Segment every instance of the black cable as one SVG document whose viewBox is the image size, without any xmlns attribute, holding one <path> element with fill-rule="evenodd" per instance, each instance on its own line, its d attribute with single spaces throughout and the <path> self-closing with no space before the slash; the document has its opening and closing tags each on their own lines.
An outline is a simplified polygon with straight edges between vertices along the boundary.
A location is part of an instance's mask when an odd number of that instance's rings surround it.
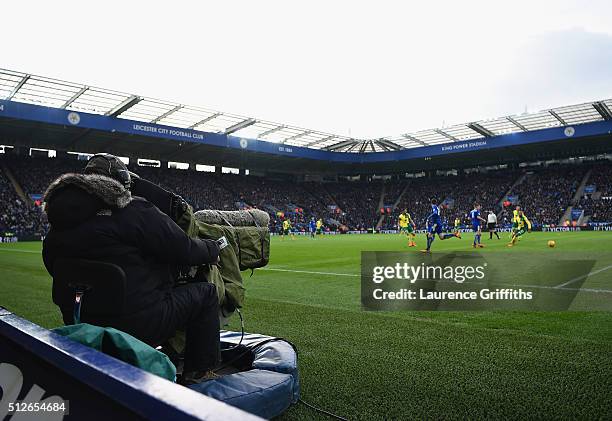
<svg viewBox="0 0 612 421">
<path fill-rule="evenodd" d="M 241 326 L 241 337 L 239 342 L 236 346 L 236 347 L 241 345 L 243 341 L 245 332 L 244 325 L 244 320 L 241 312 L 240 309 L 236 308 L 236 311 L 239 315 Z"/>
<path fill-rule="evenodd" d="M 328 416 L 332 418 L 344 421 L 348 421 L 349 420 L 345 418 L 318 407 L 307 402 L 300 398 L 298 402 L 318 412 Z"/>
<path fill-rule="evenodd" d="M 242 344 L 244 337 L 245 332 L 244 327 L 244 322 L 242 314 L 238 308 L 236 308 L 236 312 L 239 314 L 241 326 L 241 335 L 240 339 L 238 343 L 230 347 L 223 350 L 223 351 L 227 351 L 232 350 L 237 348 Z"/>
</svg>

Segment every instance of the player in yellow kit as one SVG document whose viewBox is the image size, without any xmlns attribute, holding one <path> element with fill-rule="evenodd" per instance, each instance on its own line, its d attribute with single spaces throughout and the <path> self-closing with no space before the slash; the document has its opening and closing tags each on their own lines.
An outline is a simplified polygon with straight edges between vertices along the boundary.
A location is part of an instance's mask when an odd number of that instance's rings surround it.
<svg viewBox="0 0 612 421">
<path fill-rule="evenodd" d="M 319 218 L 316 222 L 316 235 L 322 235 L 323 222 L 322 219 Z"/>
<path fill-rule="evenodd" d="M 461 223 L 461 221 L 459 217 L 456 217 L 454 221 L 454 232 L 459 232 L 460 227 Z"/>
<path fill-rule="evenodd" d="M 292 240 L 295 239 L 292 229 L 291 221 L 288 218 L 283 221 L 282 227 L 283 225 L 283 230 L 281 238 L 282 239 L 284 240 L 285 236 L 291 235 Z"/>
<path fill-rule="evenodd" d="M 511 247 L 515 245 L 519 238 L 521 236 L 527 232 L 531 232 L 532 227 L 531 223 L 519 206 L 517 206 L 513 212 L 513 216 L 512 221 L 513 222 L 511 236 L 511 240 L 508 246 Z"/>
<path fill-rule="evenodd" d="M 405 208 L 404 211 L 400 214 L 398 218 L 398 222 L 400 233 L 405 233 L 409 238 L 408 247 L 415 247 L 416 243 L 414 240 L 416 236 L 415 232 L 416 226 L 411 216 Z"/>
</svg>

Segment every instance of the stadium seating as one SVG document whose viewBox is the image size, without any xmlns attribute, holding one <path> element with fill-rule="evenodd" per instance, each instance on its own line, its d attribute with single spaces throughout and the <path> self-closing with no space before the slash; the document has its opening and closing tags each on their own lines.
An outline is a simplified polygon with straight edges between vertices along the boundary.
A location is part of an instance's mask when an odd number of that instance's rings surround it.
<svg viewBox="0 0 612 421">
<path fill-rule="evenodd" d="M 502 170 L 441 177 L 380 181 L 297 182 L 279 179 L 140 166 L 129 164 L 132 171 L 185 197 L 197 209 L 216 209 L 229 210 L 254 207 L 267 211 L 271 216 L 270 229 L 280 233 L 283 217 L 289 217 L 298 230 L 306 231 L 310 217 L 323 218 L 328 229 L 362 230 L 376 227 L 381 215 L 380 205 L 392 207 L 404 191 L 397 207 L 385 215 L 380 229 L 394 229 L 397 225 L 397 216 L 406 207 L 412 215 L 418 227 L 424 227 L 430 209 L 429 198 L 436 197 L 444 207 L 443 218 L 450 226 L 456 217 L 464 222 L 475 201 L 481 203 L 483 211 L 496 211 L 501 224 L 510 222 L 510 209 L 503 209 L 499 204 L 517 180 L 524 179 L 511 192 L 535 225 L 553 225 L 558 223 L 588 170 L 592 169 L 589 184 L 596 185 L 596 194 L 585 195 L 577 206 L 583 209 L 593 222 L 612 222 L 609 198 L 612 194 L 612 164 L 606 162 L 593 165 L 572 165 L 520 170 Z M 12 173 L 26 195 L 36 198 L 43 194 L 46 188 L 53 179 L 66 172 L 79 171 L 84 163 L 74 158 L 49 158 L 8 155 L 0 157 L 0 163 Z M 0 171 L 0 230 L 22 236 L 42 236 L 49 226 L 40 206 L 20 199 L 8 178 Z"/>
<path fill-rule="evenodd" d="M 12 233 L 18 237 L 23 236 L 39 236 L 44 234 L 48 230 L 46 219 L 41 211 L 40 207 L 26 204 L 22 199 L 20 199 L 11 183 L 5 175 L 0 170 L 0 201 L 1 205 L 0 212 L 0 237 L 5 238 L 4 233 Z"/>
<path fill-rule="evenodd" d="M 585 166 L 562 166 L 529 172 L 525 180 L 513 190 L 512 195 L 518 196 L 518 202 L 533 223 L 540 225 L 545 224 L 558 224 L 566 209 L 569 205 L 579 185 L 589 168 Z"/>
<path fill-rule="evenodd" d="M 429 198 L 437 198 L 446 209 L 443 213 L 443 219 L 448 224 L 452 224 L 455 218 L 459 218 L 464 223 L 475 202 L 480 203 L 484 212 L 491 211 L 500 212 L 499 204 L 504 195 L 520 174 L 515 171 L 503 171 L 498 171 L 480 174 L 466 174 L 459 176 L 438 177 L 434 179 L 422 178 L 409 181 L 408 186 L 397 208 L 393 213 L 392 222 L 386 226 L 390 228 L 397 226 L 397 216 L 406 208 L 415 220 L 417 226 L 424 227 L 426 219 L 431 209 Z"/>
<path fill-rule="evenodd" d="M 377 210 L 383 185 L 379 182 L 340 182 L 336 183 L 326 183 L 321 186 L 327 191 L 341 211 L 336 218 L 343 224 L 354 229 L 365 229 L 373 227 L 377 221 Z"/>
<path fill-rule="evenodd" d="M 604 162 L 593 166 L 592 172 L 588 184 L 594 187 L 592 193 L 587 193 L 583 195 L 577 207 L 584 210 L 585 216 L 589 217 L 589 222 L 598 223 L 603 223 L 612 221 L 612 163 L 608 162 Z"/>
</svg>

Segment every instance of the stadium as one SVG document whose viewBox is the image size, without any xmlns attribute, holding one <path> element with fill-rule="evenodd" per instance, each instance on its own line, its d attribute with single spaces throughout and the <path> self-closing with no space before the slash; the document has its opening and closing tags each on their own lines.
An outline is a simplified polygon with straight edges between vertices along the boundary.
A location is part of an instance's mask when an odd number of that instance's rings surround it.
<svg viewBox="0 0 612 421">
<path fill-rule="evenodd" d="M 612 102 L 608 92 L 584 102 L 420 130 L 362 138 L 161 98 L 89 84 L 87 75 L 77 82 L 11 69 L 0 69 L 0 374 L 0 415 L 17 420 L 12 402 L 54 402 L 57 396 L 70 400 L 70 412 L 53 419 L 107 419 L 111 416 L 127 419 L 365 419 L 607 419 L 612 413 L 610 394 L 612 365 Z M 236 371 L 187 387 L 178 384 L 178 366 L 163 344 L 141 344 L 173 364 L 170 379 L 110 352 L 98 352 L 57 335 L 67 318 L 55 294 L 60 281 L 56 264 L 53 277 L 43 250 L 60 231 L 50 214 L 51 187 L 66 174 L 79 174 L 102 153 L 116 156 L 132 175 L 183 199 L 196 216 L 210 210 L 263 216 L 270 253 L 251 266 L 240 265 L 244 301 L 230 309 L 229 325 L 222 326 L 221 343 L 229 352 L 242 346 L 254 355 L 248 365 Z M 88 237 L 82 234 L 83 244 L 62 244 L 77 257 L 95 260 L 86 254 Z M 266 369 L 268 377 L 234 377 L 236 383 L 222 387 L 223 379 Z M 92 270 L 93 294 L 109 280 Z M 172 244 L 162 242 L 161 260 L 172 253 Z M 84 292 L 83 309 L 86 320 L 89 292 Z M 282 374 L 284 383 L 267 384 Z M 153 205 L 179 222 L 149 197 Z M 279 366 L 262 369 L 270 360 Z"/>
</svg>

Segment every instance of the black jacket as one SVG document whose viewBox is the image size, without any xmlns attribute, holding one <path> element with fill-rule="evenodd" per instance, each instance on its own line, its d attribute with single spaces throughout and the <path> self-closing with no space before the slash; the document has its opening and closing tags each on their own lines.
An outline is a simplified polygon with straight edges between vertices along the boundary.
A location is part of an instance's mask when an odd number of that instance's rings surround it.
<svg viewBox="0 0 612 421">
<path fill-rule="evenodd" d="M 170 218 L 145 199 L 131 196 L 129 191 L 113 179 L 99 175 L 65 174 L 52 183 L 45 194 L 45 210 L 52 228 L 43 242 L 43 261 L 49 273 L 53 276 L 54 263 L 58 257 L 80 258 L 117 264 L 124 270 L 127 278 L 127 300 L 129 312 L 138 312 L 164 299 L 174 286 L 178 266 L 186 265 L 191 266 L 216 262 L 219 254 L 219 248 L 214 241 L 189 238 Z"/>
</svg>

